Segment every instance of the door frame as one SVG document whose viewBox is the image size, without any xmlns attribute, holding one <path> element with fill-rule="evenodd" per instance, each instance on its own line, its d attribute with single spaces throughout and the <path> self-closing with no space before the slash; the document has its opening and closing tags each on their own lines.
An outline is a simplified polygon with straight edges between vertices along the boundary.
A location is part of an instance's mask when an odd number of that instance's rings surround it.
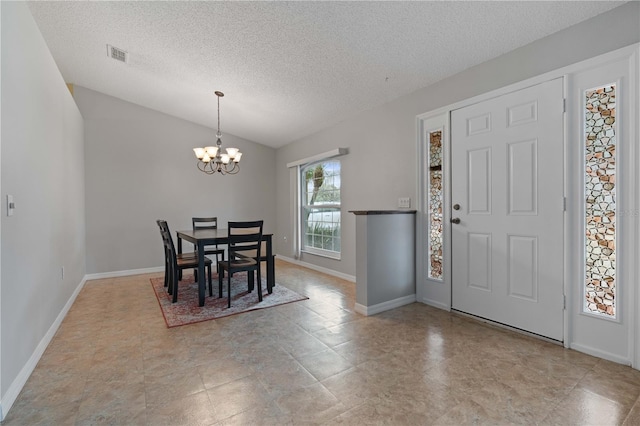
<svg viewBox="0 0 640 426">
<path fill-rule="evenodd" d="M 565 200 L 572 200 L 582 188 L 575 188 L 575 180 L 567 174 L 576 167 L 570 167 L 569 162 L 576 160 L 569 157 L 572 153 L 568 149 L 571 123 L 567 122 L 569 117 L 573 116 L 572 103 L 567 101 L 571 74 L 624 58 L 630 59 L 630 90 L 637 92 L 640 87 L 639 74 L 640 42 L 632 45 L 573 64 L 436 109 L 416 116 L 416 134 L 418 204 L 416 250 L 416 291 L 417 301 L 442 309 L 451 310 L 451 225 L 449 221 L 451 217 L 451 158 L 450 117 L 451 111 L 557 78 L 563 78 L 563 93 L 565 100 L 563 147 L 564 163 L 564 188 Z M 427 222 L 425 205 L 426 173 L 423 163 L 427 141 L 425 137 L 429 122 L 439 118 L 445 123 L 443 139 L 443 181 L 444 185 L 443 228 L 444 235 L 443 258 L 444 284 L 434 282 L 425 276 L 425 242 L 428 237 L 424 231 Z M 580 280 L 580 272 L 576 272 L 576 262 L 571 262 L 571 254 L 576 251 L 575 232 L 575 209 L 566 208 L 564 218 L 564 280 L 565 308 L 563 318 L 564 347 L 571 348 L 574 322 L 571 316 L 576 314 L 569 307 L 576 306 L 574 284 Z M 628 360 L 614 359 L 614 361 L 631 364 L 636 369 L 640 368 L 640 336 L 636 336 L 640 328 L 640 291 L 628 284 L 625 295 L 629 303 L 625 318 L 629 325 L 630 351 Z M 640 188 L 640 150 L 638 138 L 640 133 L 638 94 L 629 103 L 629 117 L 636 117 L 636 122 L 629 125 L 628 138 L 635 166 L 630 169 L 627 178 L 636 188 Z M 630 259 L 638 259 L 640 245 L 637 241 L 640 233 L 640 214 L 633 214 L 630 220 L 635 237 L 627 240 L 635 240 L 622 247 Z M 628 283 L 638 283 L 640 279 L 640 261 L 624 270 L 624 276 Z M 640 191 L 636 189 L 633 194 L 624 194 L 633 198 L 627 205 L 634 206 L 634 213 L 640 212 Z M 591 354 L 606 358 L 606 354 Z M 446 287 L 445 291 L 437 285 Z M 575 349 L 581 350 L 578 344 Z"/>
<path fill-rule="evenodd" d="M 451 255 L 451 226 L 448 220 L 451 216 L 450 209 L 450 148 L 450 114 L 446 108 L 436 110 L 418 117 L 418 152 L 418 201 L 416 219 L 416 301 L 442 309 L 450 312 L 452 306 Z M 429 225 L 426 205 L 427 199 L 424 195 L 427 188 L 428 171 L 426 171 L 424 155 L 428 152 L 429 141 L 425 133 L 442 129 L 442 148 L 443 216 L 443 280 L 434 280 L 429 278 L 426 272 L 428 264 L 426 258 L 428 254 L 424 247 L 429 238 L 427 231 Z"/>
<path fill-rule="evenodd" d="M 583 105 L 580 91 L 590 87 L 584 87 L 586 81 L 596 84 L 615 83 L 620 90 L 616 95 L 616 214 L 616 278 L 617 318 L 600 317 L 583 311 L 584 287 L 572 288 L 572 303 L 567 305 L 572 323 L 572 339 L 570 347 L 582 352 L 640 369 L 638 344 L 640 344 L 640 316 L 638 312 L 640 305 L 640 292 L 637 287 L 640 274 L 638 266 L 639 209 L 640 193 L 638 183 L 639 173 L 638 124 L 638 59 L 640 50 L 636 49 L 627 55 L 611 56 L 608 62 L 586 62 L 584 67 L 574 73 L 575 77 L 570 83 L 567 101 L 568 122 L 567 131 L 569 140 L 583 140 Z M 570 252 L 584 251 L 584 194 L 574 190 L 567 201 L 567 214 L 572 218 L 571 227 Z M 577 168 L 568 172 L 575 187 L 584 188 L 583 163 L 578 163 L 577 159 L 583 155 L 582 147 L 578 148 L 577 144 L 571 148 L 568 154 L 577 160 L 569 166 Z M 569 258 L 568 263 L 574 282 L 584 282 L 584 263 L 579 259 Z M 583 337 L 587 333 L 606 336 L 598 345 Z M 626 332 L 627 351 L 612 342 L 604 343 L 607 339 L 623 341 L 622 332 Z M 606 77 L 601 78 L 596 74 L 607 68 Z"/>
</svg>

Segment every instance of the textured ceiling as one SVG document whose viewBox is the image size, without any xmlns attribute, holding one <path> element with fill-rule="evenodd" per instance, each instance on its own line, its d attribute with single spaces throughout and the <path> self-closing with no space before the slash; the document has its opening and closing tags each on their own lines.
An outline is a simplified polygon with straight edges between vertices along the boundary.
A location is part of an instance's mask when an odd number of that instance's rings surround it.
<svg viewBox="0 0 640 426">
<path fill-rule="evenodd" d="M 216 89 L 226 93 L 221 103 L 221 130 L 275 148 L 339 122 L 357 113 L 377 106 L 618 6 L 624 2 L 504 2 L 188 2 L 79 2 L 28 2 L 30 9 L 66 81 L 210 127 L 216 127 Z M 123 64 L 107 57 L 107 43 L 129 52 L 129 64 Z"/>
</svg>

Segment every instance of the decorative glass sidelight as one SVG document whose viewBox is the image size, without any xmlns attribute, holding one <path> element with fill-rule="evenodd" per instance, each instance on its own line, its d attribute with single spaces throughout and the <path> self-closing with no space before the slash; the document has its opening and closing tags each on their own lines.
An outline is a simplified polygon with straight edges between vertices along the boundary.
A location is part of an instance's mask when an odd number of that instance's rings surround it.
<svg viewBox="0 0 640 426">
<path fill-rule="evenodd" d="M 585 128 L 585 221 L 586 229 L 585 298 L 584 311 L 612 318 L 616 317 L 616 152 L 616 85 L 612 84 L 607 86 L 585 91 Z"/>
<path fill-rule="evenodd" d="M 428 133 L 429 150 L 428 155 L 429 173 L 427 201 L 428 220 L 429 226 L 429 256 L 428 277 L 434 279 L 442 280 L 443 276 L 443 209 L 442 160 L 443 156 L 442 143 L 442 129 Z"/>
</svg>

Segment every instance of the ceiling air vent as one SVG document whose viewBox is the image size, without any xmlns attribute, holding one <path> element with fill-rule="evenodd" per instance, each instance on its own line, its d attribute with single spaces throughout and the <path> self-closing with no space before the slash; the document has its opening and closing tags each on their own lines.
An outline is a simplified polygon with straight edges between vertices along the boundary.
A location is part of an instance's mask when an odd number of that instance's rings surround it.
<svg viewBox="0 0 640 426">
<path fill-rule="evenodd" d="M 128 63 L 128 53 L 125 51 L 116 47 L 107 44 L 107 55 L 113 59 L 117 60 L 124 63 Z"/>
</svg>

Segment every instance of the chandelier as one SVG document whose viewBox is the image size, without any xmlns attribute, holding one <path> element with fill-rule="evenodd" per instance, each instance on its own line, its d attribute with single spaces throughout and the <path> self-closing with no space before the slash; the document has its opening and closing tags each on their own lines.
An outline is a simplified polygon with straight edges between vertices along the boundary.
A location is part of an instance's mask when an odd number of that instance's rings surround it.
<svg viewBox="0 0 640 426">
<path fill-rule="evenodd" d="M 239 164 L 242 154 L 237 148 L 226 148 L 226 153 L 222 153 L 222 144 L 220 126 L 220 99 L 225 94 L 219 91 L 215 91 L 215 94 L 218 98 L 218 129 L 216 135 L 216 146 L 209 146 L 202 148 L 193 148 L 194 152 L 198 160 L 197 166 L 199 170 L 207 174 L 213 174 L 217 172 L 223 175 L 228 174 L 236 174 L 239 170 Z"/>
</svg>

